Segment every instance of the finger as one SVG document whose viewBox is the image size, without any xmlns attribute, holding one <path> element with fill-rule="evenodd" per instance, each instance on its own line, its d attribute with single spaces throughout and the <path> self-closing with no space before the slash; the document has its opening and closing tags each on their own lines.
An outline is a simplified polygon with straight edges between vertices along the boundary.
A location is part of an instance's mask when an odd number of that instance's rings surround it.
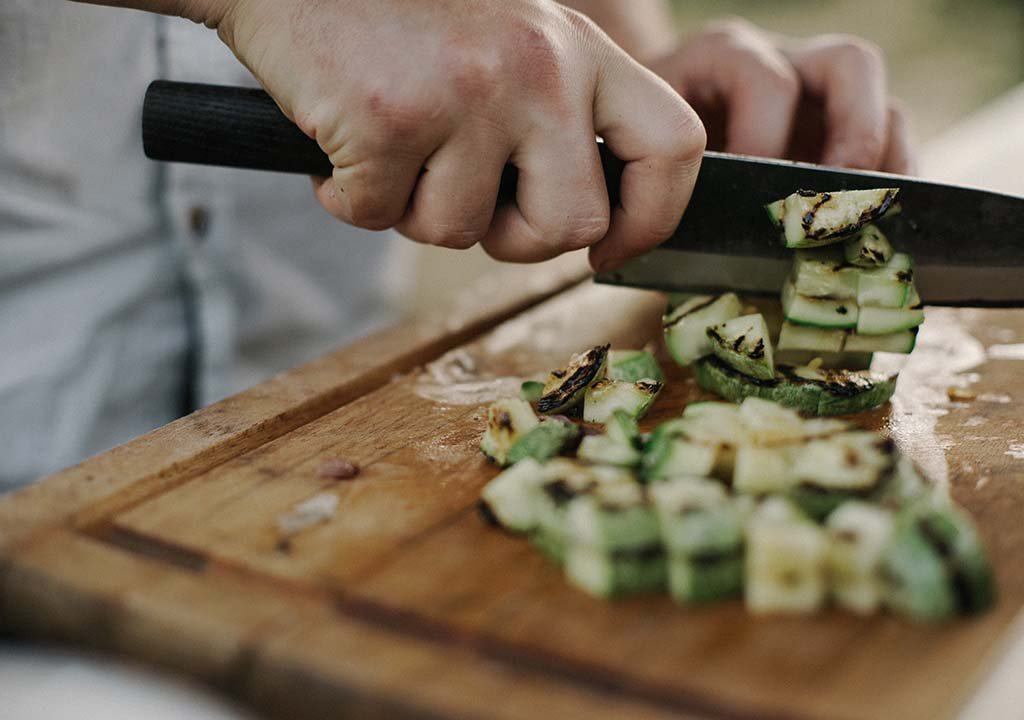
<svg viewBox="0 0 1024 720">
<path fill-rule="evenodd" d="M 419 242 L 456 249 L 468 249 L 485 238 L 491 225 L 495 211 L 501 174 L 511 149 L 504 140 L 490 136 L 466 134 L 450 140 L 429 158 L 416 186 L 406 214 L 395 228 L 404 235 Z"/>
<path fill-rule="evenodd" d="M 882 166 L 884 171 L 905 174 L 913 174 L 917 172 L 917 150 L 913 134 L 907 114 L 900 102 L 891 99 L 888 114 L 888 140 Z"/>
<path fill-rule="evenodd" d="M 515 203 L 502 206 L 496 212 L 491 227 L 481 243 L 486 252 L 496 259 L 511 262 L 535 262 L 552 258 L 562 253 L 590 246 L 602 239 L 608 230 L 610 212 L 606 185 L 592 127 L 588 122 L 579 120 L 574 131 L 537 128 L 513 154 L 510 160 L 519 169 Z"/>
<path fill-rule="evenodd" d="M 787 50 L 787 54 L 809 93 L 821 96 L 825 104 L 827 132 L 822 160 L 824 164 L 873 169 L 880 168 L 885 150 L 888 118 L 887 103 L 887 80 L 882 55 L 876 47 L 858 38 L 842 36 L 824 36 Z"/>
<path fill-rule="evenodd" d="M 394 226 L 404 215 L 425 158 L 421 154 L 403 153 L 396 150 L 389 153 L 383 153 L 370 158 L 340 167 L 335 167 L 331 178 L 322 178 L 315 182 L 314 194 L 323 207 L 333 216 L 355 226 L 372 230 L 382 230 Z"/>
<path fill-rule="evenodd" d="M 600 80 L 594 106 L 596 128 L 612 152 L 624 162 L 617 207 L 613 208 L 610 227 L 607 236 L 591 248 L 590 263 L 597 270 L 610 269 L 664 241 L 677 226 L 691 195 L 706 143 L 706 135 L 700 120 L 687 103 L 664 82 L 635 63 L 624 54 L 610 59 Z"/>
</svg>

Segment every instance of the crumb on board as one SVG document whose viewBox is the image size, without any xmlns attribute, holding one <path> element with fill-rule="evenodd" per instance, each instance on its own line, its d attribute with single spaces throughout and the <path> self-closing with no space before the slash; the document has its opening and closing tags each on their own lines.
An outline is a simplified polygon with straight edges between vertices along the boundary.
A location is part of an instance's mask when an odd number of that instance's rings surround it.
<svg viewBox="0 0 1024 720">
<path fill-rule="evenodd" d="M 324 492 L 313 496 L 293 507 L 291 511 L 277 516 L 276 521 L 278 529 L 283 536 L 289 536 L 320 522 L 330 519 L 335 513 L 339 504 L 339 497 L 332 493 Z"/>
<path fill-rule="evenodd" d="M 950 401 L 971 401 L 977 398 L 977 393 L 969 389 L 959 387 L 951 386 L 946 388 L 946 394 Z"/>
<path fill-rule="evenodd" d="M 351 479 L 359 475 L 361 469 L 359 465 L 351 461 L 344 458 L 333 458 L 325 461 L 321 464 L 318 473 L 319 477 L 335 479 Z"/>
</svg>

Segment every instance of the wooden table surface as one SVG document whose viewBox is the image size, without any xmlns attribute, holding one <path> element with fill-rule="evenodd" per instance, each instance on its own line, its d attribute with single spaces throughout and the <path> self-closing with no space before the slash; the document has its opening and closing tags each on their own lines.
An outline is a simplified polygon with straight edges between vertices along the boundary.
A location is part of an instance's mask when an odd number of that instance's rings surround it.
<svg viewBox="0 0 1024 720">
<path fill-rule="evenodd" d="M 388 331 L 224 401 L 0 500 L 0 624 L 18 635 L 59 639 L 117 652 L 200 678 L 280 717 L 320 717 L 339 713 L 364 717 L 948 717 L 962 710 L 980 717 L 1024 705 L 1012 664 L 993 669 L 1019 636 L 1024 595 L 1024 416 L 1021 412 L 1024 311 L 931 309 L 892 406 L 857 419 L 885 430 L 975 516 L 996 566 L 1000 595 L 996 609 L 982 618 L 923 628 L 889 617 L 862 619 L 834 611 L 804 619 L 751 619 L 737 602 L 700 610 L 682 609 L 661 596 L 606 603 L 572 590 L 527 544 L 484 525 L 472 510 L 480 488 L 494 473 L 475 449 L 487 402 L 516 390 L 519 378 L 556 367 L 573 351 L 605 341 L 626 348 L 657 339 L 661 298 L 651 293 L 581 284 L 579 269 L 563 265 L 556 273 L 522 269 L 519 281 L 485 286 L 464 300 L 462 314 Z M 336 513 L 285 538 L 279 520 L 308 498 L 321 495 L 338 499 Z M 688 373 L 674 368 L 651 423 L 677 413 L 700 394 Z M 321 463 L 336 456 L 356 460 L 364 470 L 354 481 L 319 477 Z M 971 402 L 949 402 L 946 389 L 969 386 L 978 396 Z"/>
</svg>

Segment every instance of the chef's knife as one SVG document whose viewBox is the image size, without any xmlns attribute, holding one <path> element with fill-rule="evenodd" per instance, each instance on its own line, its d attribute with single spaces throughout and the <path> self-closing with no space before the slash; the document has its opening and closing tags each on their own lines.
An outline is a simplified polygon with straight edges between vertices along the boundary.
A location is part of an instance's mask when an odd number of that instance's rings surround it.
<svg viewBox="0 0 1024 720">
<path fill-rule="evenodd" d="M 690 204 L 681 223 L 667 243 L 615 271 L 597 274 L 598 282 L 677 291 L 735 291 L 746 294 L 778 294 L 792 263 L 792 251 L 782 248 L 777 231 L 768 220 L 762 205 L 804 188 L 822 191 L 898 187 L 902 212 L 884 220 L 884 230 L 897 248 L 915 257 L 915 277 L 921 296 L 930 304 L 1024 306 L 1024 198 L 894 175 L 706 152 Z M 146 155 L 154 159 L 329 176 L 333 167 L 316 143 L 297 129 L 262 90 L 158 81 L 147 90 L 143 116 L 143 136 Z M 622 165 L 602 144 L 600 148 L 612 203 L 616 202 Z M 501 197 L 513 198 L 517 172 L 510 165 L 503 176 Z"/>
</svg>

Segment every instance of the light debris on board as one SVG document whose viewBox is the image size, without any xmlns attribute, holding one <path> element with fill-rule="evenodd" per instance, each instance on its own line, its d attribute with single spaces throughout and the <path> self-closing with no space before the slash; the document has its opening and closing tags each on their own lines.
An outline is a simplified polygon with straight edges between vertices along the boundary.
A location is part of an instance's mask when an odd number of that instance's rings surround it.
<svg viewBox="0 0 1024 720">
<path fill-rule="evenodd" d="M 355 477 L 359 474 L 361 469 L 359 465 L 344 458 L 331 458 L 323 462 L 318 471 L 318 477 L 337 479 L 351 479 Z"/>
<path fill-rule="evenodd" d="M 292 535 L 316 524 L 330 519 L 336 513 L 339 503 L 339 497 L 333 493 L 321 492 L 294 506 L 291 511 L 277 516 L 276 523 L 280 532 L 285 535 Z"/>
</svg>

